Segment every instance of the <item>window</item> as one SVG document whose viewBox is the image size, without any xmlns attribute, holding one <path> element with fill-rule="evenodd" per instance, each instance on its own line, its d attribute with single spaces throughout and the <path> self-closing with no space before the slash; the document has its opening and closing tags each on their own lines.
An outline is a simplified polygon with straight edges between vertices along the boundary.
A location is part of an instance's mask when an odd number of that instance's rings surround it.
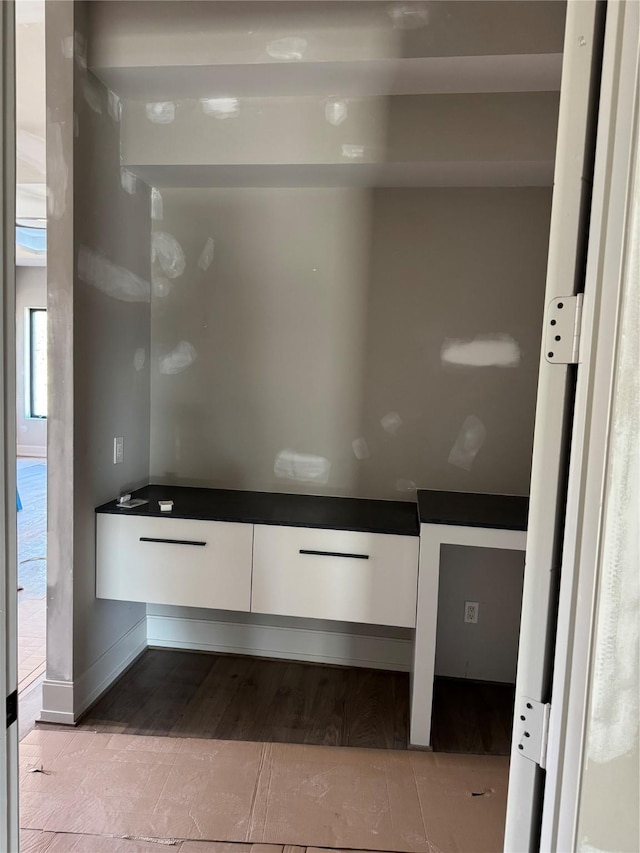
<svg viewBox="0 0 640 853">
<path fill-rule="evenodd" d="M 26 397 L 27 403 L 27 417 L 34 418 L 47 418 L 47 310 L 40 308 L 30 308 L 28 312 L 28 346 L 27 350 L 28 364 L 26 375 L 28 386 Z"/>
</svg>

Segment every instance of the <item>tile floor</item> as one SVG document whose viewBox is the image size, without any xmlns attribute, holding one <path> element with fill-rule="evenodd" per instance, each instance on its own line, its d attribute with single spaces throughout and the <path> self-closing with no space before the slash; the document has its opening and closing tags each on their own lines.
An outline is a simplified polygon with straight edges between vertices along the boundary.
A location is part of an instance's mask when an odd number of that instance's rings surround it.
<svg viewBox="0 0 640 853">
<path fill-rule="evenodd" d="M 46 659 L 46 460 L 38 458 L 18 458 L 18 487 L 23 507 L 18 513 L 18 578 L 21 589 L 18 593 L 18 691 L 22 692 L 45 672 Z"/>
<path fill-rule="evenodd" d="M 122 846 L 122 838 L 138 842 L 154 839 L 178 848 L 183 841 L 235 842 L 241 846 L 225 848 L 182 844 L 181 853 L 196 853 L 199 850 L 227 851 L 227 853 L 283 853 L 282 847 L 398 851 L 399 853 L 447 853 L 447 851 L 497 851 L 501 849 L 508 779 L 508 758 L 35 730 L 21 742 L 21 826 L 27 831 L 24 850 L 146 850 L 146 847 Z"/>
</svg>

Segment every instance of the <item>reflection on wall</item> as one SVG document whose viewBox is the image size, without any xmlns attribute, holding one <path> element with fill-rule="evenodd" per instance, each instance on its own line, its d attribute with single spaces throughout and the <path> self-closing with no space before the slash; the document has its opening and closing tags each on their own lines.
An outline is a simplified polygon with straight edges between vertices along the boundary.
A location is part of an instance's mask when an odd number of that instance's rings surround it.
<svg viewBox="0 0 640 853">
<path fill-rule="evenodd" d="M 151 479 L 252 489 L 352 492 L 358 475 L 351 443 L 359 434 L 362 389 L 370 230 L 371 200 L 368 192 L 339 189 L 185 190 L 162 190 L 163 218 L 153 226 L 174 239 L 185 259 L 184 270 L 162 291 L 154 286 L 152 300 L 152 360 Z M 152 269 L 154 281 L 165 273 L 158 257 Z"/>
<path fill-rule="evenodd" d="M 158 481 L 280 491 L 298 491 L 380 498 L 411 499 L 416 487 L 527 494 L 528 490 L 551 194 L 549 189 L 161 189 L 162 218 L 154 220 L 153 252 L 151 402 L 151 479 Z"/>
<path fill-rule="evenodd" d="M 360 431 L 367 442 L 370 456 L 359 466 L 358 493 L 389 498 L 396 489 L 400 497 L 409 480 L 421 488 L 516 494 L 528 494 L 551 196 L 548 189 L 388 189 L 374 192 L 362 422 Z M 391 432 L 380 420 L 389 411 L 396 412 L 402 424 Z"/>
</svg>

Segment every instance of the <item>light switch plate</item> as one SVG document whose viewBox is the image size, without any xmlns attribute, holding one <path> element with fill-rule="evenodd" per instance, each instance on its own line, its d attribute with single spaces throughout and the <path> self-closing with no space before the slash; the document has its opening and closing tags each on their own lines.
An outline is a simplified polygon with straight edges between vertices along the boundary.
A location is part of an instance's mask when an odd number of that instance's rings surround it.
<svg viewBox="0 0 640 853">
<path fill-rule="evenodd" d="M 123 462 L 124 454 L 124 439 L 121 435 L 121 437 L 114 437 L 113 458 L 114 464 L 119 464 Z"/>
</svg>

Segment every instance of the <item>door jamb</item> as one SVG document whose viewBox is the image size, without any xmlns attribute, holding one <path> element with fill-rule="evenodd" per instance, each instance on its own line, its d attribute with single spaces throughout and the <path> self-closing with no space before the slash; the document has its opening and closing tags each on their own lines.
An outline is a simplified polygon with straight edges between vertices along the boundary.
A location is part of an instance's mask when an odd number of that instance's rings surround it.
<svg viewBox="0 0 640 853">
<path fill-rule="evenodd" d="M 13 713 L 17 700 L 17 565 L 16 448 L 15 240 L 15 8 L 13 0 L 0 3 L 0 273 L 2 280 L 0 304 L 0 350 L 2 357 L 0 369 L 0 549 L 0 683 L 4 699 L 7 703 L 7 723 L 3 727 L 0 739 L 0 850 L 18 851 L 18 725 Z"/>
<path fill-rule="evenodd" d="M 626 226 L 633 179 L 632 156 L 638 145 L 638 39 L 640 6 L 628 0 L 610 0 L 608 5 L 590 235 L 588 254 L 580 362 L 577 383 L 569 478 L 549 737 L 548 764 L 542 819 L 541 851 L 575 849 L 586 731 L 590 666 L 595 634 L 601 532 L 604 516 L 609 443 L 626 242 Z"/>
</svg>

